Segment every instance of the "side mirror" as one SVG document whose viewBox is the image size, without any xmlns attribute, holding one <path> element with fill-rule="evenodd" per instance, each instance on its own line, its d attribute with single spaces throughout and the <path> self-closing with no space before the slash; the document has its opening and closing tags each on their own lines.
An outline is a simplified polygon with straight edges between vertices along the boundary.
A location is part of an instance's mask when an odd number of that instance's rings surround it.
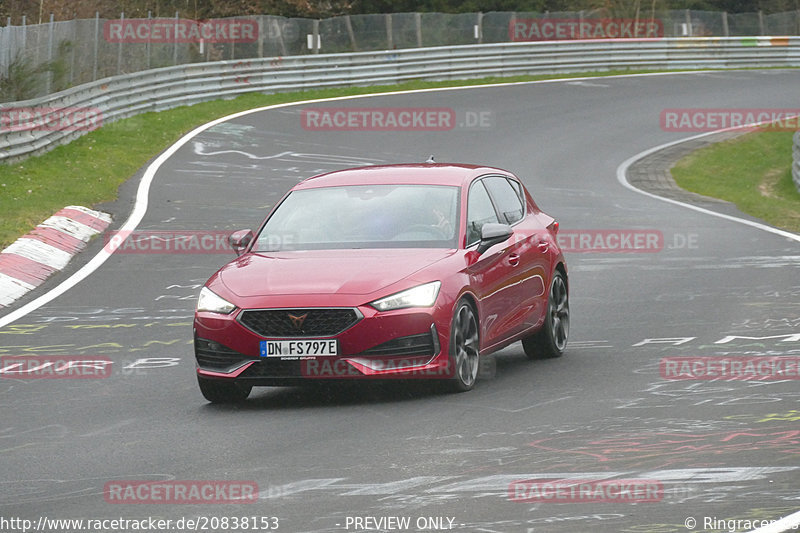
<svg viewBox="0 0 800 533">
<path fill-rule="evenodd" d="M 241 255 L 246 248 L 250 245 L 254 237 L 252 230 L 247 229 L 243 230 L 239 230 L 231 234 L 228 239 L 228 242 L 233 249 L 237 256 Z"/>
<path fill-rule="evenodd" d="M 513 229 L 508 224 L 488 223 L 482 226 L 481 233 L 481 240 L 476 251 L 478 254 L 482 254 L 492 246 L 508 239 L 513 235 Z"/>
</svg>

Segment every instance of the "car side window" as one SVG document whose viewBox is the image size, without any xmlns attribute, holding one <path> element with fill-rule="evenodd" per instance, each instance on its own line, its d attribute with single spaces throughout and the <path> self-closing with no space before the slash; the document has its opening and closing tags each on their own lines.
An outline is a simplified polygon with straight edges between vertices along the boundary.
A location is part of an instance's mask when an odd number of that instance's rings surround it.
<svg viewBox="0 0 800 533">
<path fill-rule="evenodd" d="M 503 223 L 513 224 L 522 219 L 524 215 L 524 206 L 518 192 L 506 177 L 492 176 L 483 180 L 492 197 L 495 201 Z"/>
<path fill-rule="evenodd" d="M 484 224 L 489 223 L 498 223 L 497 215 L 489 195 L 483 184 L 483 180 L 479 180 L 474 183 L 470 189 L 469 195 L 467 215 L 467 247 L 481 240 L 481 230 Z"/>
</svg>

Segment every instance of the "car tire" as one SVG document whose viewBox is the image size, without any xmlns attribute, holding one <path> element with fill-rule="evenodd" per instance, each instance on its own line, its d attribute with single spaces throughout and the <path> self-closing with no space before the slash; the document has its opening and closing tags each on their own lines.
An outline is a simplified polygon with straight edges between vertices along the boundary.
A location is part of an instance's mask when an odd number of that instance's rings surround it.
<svg viewBox="0 0 800 533">
<path fill-rule="evenodd" d="M 472 305 L 467 300 L 461 300 L 457 306 L 453 317 L 450 335 L 449 362 L 455 372 L 449 382 L 451 389 L 457 392 L 465 392 L 471 390 L 474 386 L 478 373 L 480 361 L 479 350 L 479 328 L 478 319 Z"/>
<path fill-rule="evenodd" d="M 199 387 L 205 399 L 212 403 L 221 404 L 242 402 L 248 398 L 253 386 L 247 386 L 236 383 L 214 380 L 205 379 L 198 376 L 198 381 Z"/>
<path fill-rule="evenodd" d="M 543 326 L 534 334 L 522 340 L 524 351 L 529 359 L 544 359 L 561 357 L 566 347 L 569 330 L 569 307 L 568 288 L 564 275 L 556 269 L 551 282 L 548 298 L 547 309 Z"/>
</svg>

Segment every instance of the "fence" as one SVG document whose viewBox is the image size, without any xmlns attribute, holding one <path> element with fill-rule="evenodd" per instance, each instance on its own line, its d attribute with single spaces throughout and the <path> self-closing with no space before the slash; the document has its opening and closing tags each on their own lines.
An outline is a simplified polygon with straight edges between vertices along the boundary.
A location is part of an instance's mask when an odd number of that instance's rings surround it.
<svg viewBox="0 0 800 533">
<path fill-rule="evenodd" d="M 225 42 L 213 39 L 161 39 L 151 32 L 126 34 L 117 40 L 109 29 L 114 24 L 137 24 L 143 28 L 152 28 L 152 24 L 162 24 L 168 33 L 171 23 L 177 28 L 186 22 L 177 18 L 171 19 L 125 19 L 124 12 L 117 21 L 98 18 L 55 21 L 39 24 L 7 20 L 5 27 L 0 28 L 0 102 L 21 100 L 45 95 L 99 79 L 157 68 L 195 63 L 321 54 L 496 43 L 502 43 L 520 39 L 513 31 L 513 21 L 568 22 L 605 20 L 658 21 L 662 37 L 800 35 L 800 10 L 768 15 L 760 13 L 729 14 L 720 12 L 643 10 L 614 13 L 602 12 L 522 13 L 500 12 L 454 14 L 418 13 L 342 16 L 321 20 L 260 16 L 220 19 L 217 24 L 247 21 L 255 27 L 254 39 L 229 39 Z"/>
<path fill-rule="evenodd" d="M 748 38 L 679 38 L 648 40 L 613 40 L 599 41 L 510 43 L 339 54 L 324 54 L 239 61 L 221 61 L 155 69 L 103 79 L 47 96 L 0 106 L 0 162 L 12 162 L 50 149 L 86 133 L 88 121 L 98 117 L 106 123 L 143 112 L 159 110 L 252 92 L 271 92 L 354 85 L 391 84 L 414 79 L 435 80 L 624 69 L 670 69 L 773 67 L 800 67 L 800 37 L 752 37 Z M 65 126 L 58 113 L 46 114 L 47 110 L 90 110 L 91 116 Z M 15 110 L 44 110 L 41 117 L 9 126 L 8 119 Z"/>
</svg>

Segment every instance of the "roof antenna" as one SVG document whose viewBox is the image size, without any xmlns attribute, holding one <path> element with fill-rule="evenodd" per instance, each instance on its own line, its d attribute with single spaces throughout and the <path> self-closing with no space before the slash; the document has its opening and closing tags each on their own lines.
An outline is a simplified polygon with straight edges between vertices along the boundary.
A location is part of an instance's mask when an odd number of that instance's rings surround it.
<svg viewBox="0 0 800 533">
<path fill-rule="evenodd" d="M 426 163 L 431 164 L 436 163 L 434 159 L 434 155 L 430 155 Z"/>
</svg>

